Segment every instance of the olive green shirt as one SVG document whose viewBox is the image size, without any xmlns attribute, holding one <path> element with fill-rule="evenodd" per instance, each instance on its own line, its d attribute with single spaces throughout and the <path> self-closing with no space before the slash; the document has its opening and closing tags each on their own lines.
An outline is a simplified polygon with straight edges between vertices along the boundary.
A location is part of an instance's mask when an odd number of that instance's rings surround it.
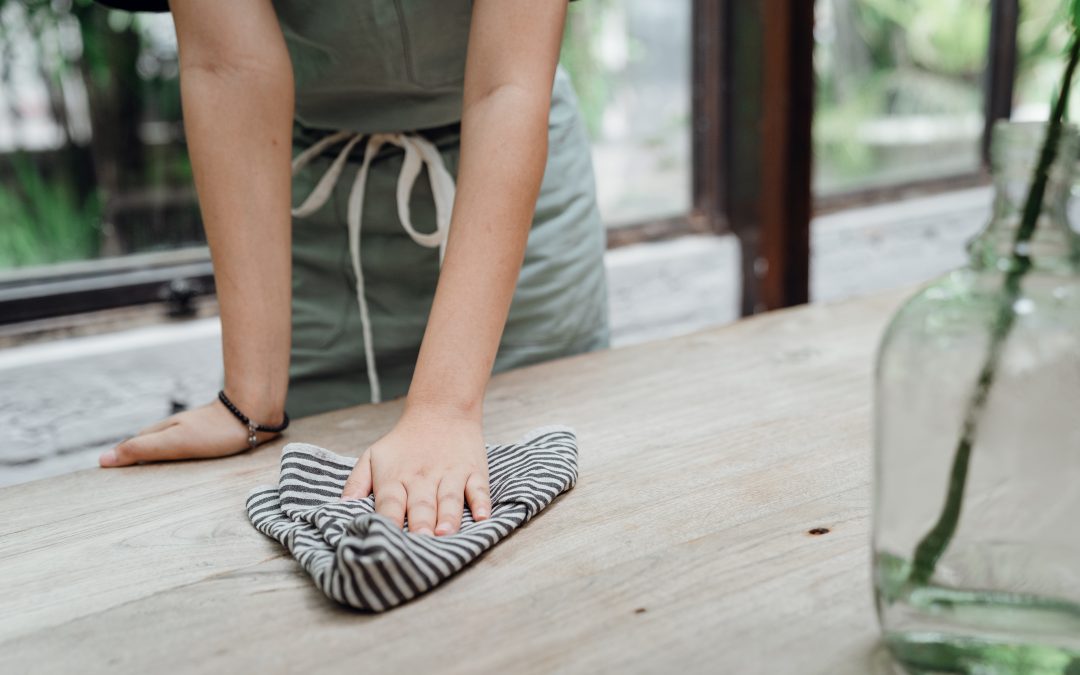
<svg viewBox="0 0 1080 675">
<path fill-rule="evenodd" d="M 296 85 L 296 118 L 307 127 L 352 130 L 366 133 L 404 131 L 435 127 L 460 121 L 467 45 L 473 0 L 273 0 L 292 60 Z"/>
</svg>

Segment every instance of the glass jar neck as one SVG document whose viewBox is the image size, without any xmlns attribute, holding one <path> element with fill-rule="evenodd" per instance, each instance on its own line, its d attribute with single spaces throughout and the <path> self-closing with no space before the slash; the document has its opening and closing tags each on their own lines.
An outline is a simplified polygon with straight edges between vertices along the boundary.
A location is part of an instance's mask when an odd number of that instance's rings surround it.
<svg viewBox="0 0 1080 675">
<path fill-rule="evenodd" d="M 972 265 L 978 268 L 1007 271 L 1017 264 L 1016 254 L 1029 256 L 1034 270 L 1073 272 L 1080 268 L 1080 237 L 1068 226 L 1067 211 L 1077 160 L 1077 135 L 1074 127 L 1066 127 L 1059 142 L 1056 158 L 1049 171 L 1036 225 L 1028 242 L 1018 242 L 1017 236 L 1023 220 L 1033 177 L 1047 128 L 1046 123 L 1024 123 L 1002 122 L 995 126 L 992 149 L 992 171 L 995 195 L 991 220 L 987 226 L 969 245 Z"/>
</svg>

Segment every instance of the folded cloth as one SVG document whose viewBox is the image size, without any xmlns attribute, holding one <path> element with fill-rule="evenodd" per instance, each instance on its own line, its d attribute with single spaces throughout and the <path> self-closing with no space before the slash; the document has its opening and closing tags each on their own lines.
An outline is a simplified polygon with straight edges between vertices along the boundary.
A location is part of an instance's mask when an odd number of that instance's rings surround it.
<svg viewBox="0 0 1080 675">
<path fill-rule="evenodd" d="M 340 495 L 357 458 L 344 457 L 310 444 L 291 442 L 282 449 L 278 486 L 259 486 L 248 493 L 247 512 L 254 527 L 284 545 L 326 595 L 339 602 L 361 610 L 384 611 L 420 595 L 450 577 L 551 503 L 556 496 L 574 486 L 577 476 L 577 442 L 573 429 L 559 425 L 536 428 L 513 444 L 487 445 L 492 511 L 488 520 L 474 521 L 466 503 L 460 532 L 439 536 L 415 534 L 374 512 L 374 496 L 341 503 Z"/>
</svg>

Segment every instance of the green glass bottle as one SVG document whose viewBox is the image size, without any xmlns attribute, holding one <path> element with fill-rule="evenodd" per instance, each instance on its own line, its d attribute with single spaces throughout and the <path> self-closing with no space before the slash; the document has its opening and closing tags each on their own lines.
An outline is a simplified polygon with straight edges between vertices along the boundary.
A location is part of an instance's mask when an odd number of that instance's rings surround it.
<svg viewBox="0 0 1080 675">
<path fill-rule="evenodd" d="M 1080 136 L 1073 126 L 1064 127 L 1050 171 L 1039 218 L 1029 240 L 1016 243 L 1018 231 L 1047 124 L 1001 122 L 995 127 L 992 150 L 995 197 L 992 221 L 969 245 L 970 263 L 928 284 L 895 314 L 879 349 L 875 386 L 874 581 L 879 619 L 890 651 L 911 673 L 1080 674 L 1080 238 L 1067 224 L 1066 208 L 1080 151 Z M 1009 326 L 993 339 L 1007 313 Z M 1022 275 L 1013 274 L 1020 259 L 1025 263 Z"/>
</svg>

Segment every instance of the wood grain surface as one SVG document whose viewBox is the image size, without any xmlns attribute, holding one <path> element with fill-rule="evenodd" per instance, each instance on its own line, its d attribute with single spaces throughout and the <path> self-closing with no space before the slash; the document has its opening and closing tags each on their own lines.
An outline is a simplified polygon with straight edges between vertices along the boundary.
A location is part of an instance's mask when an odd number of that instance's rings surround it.
<svg viewBox="0 0 1080 675">
<path fill-rule="evenodd" d="M 77 473 L 0 490 L 0 673 L 196 672 L 399 672 L 860 673 L 888 671 L 878 641 L 869 576 L 871 374 L 874 352 L 885 322 L 905 294 L 890 293 L 842 303 L 784 311 L 679 338 L 586 354 L 496 375 L 485 402 L 488 441 L 510 441 L 534 426 L 563 422 L 577 429 L 581 453 L 578 486 L 446 584 L 402 607 L 381 615 L 363 615 L 332 604 L 276 543 L 253 530 L 244 513 L 244 494 L 254 485 L 274 481 L 280 446 L 289 440 L 309 441 L 343 454 L 357 454 L 394 424 L 401 401 L 349 409 L 296 421 L 286 438 L 234 458 Z"/>
</svg>

